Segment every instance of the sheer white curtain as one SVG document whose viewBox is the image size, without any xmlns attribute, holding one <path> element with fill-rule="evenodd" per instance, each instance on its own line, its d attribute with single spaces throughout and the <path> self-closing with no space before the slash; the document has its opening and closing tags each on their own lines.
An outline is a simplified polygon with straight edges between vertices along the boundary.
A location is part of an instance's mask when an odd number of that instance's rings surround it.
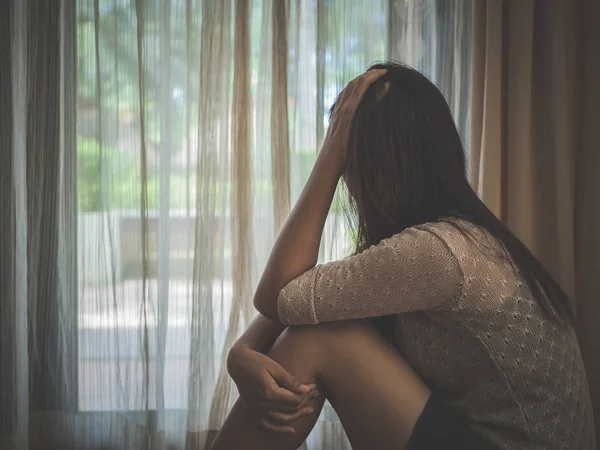
<svg viewBox="0 0 600 450">
<path fill-rule="evenodd" d="M 202 449 L 211 432 L 218 429 L 237 395 L 223 364 L 228 349 L 253 316 L 252 293 L 278 230 L 307 179 L 325 131 L 328 108 L 344 85 L 370 64 L 390 58 L 411 64 L 429 76 L 445 93 L 463 136 L 467 134 L 471 12 L 469 0 L 377 0 L 366 2 L 331 0 L 80 0 L 76 1 L 10 0 L 0 5 L 0 55 L 10 68 L 1 71 L 0 174 L 1 197 L 0 334 L 0 448 L 15 449 Z M 323 240 L 321 262 L 347 255 L 350 241 L 340 201 L 334 203 Z M 306 445 L 313 450 L 349 448 L 340 423 L 328 405 Z"/>
</svg>

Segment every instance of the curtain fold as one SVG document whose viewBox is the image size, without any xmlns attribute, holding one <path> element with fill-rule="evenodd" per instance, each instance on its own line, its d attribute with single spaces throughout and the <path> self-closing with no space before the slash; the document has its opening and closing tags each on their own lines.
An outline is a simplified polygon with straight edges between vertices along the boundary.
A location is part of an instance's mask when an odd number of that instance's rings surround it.
<svg viewBox="0 0 600 450">
<path fill-rule="evenodd" d="M 12 165 L 7 169 L 12 171 L 10 179 L 13 183 L 6 191 L 12 195 L 12 201 L 6 202 L 13 208 L 2 211 L 12 223 L 14 233 L 11 237 L 13 245 L 7 256 L 13 256 L 6 266 L 10 271 L 6 279 L 11 297 L 4 297 L 3 305 L 8 306 L 8 327 L 14 340 L 9 344 L 13 365 L 4 369 L 8 374 L 6 378 L 14 380 L 7 388 L 12 390 L 12 410 L 3 415 L 3 422 L 12 423 L 10 431 L 2 437 L 7 445 L 26 447 L 29 441 L 28 431 L 29 423 L 29 375 L 27 327 L 22 326 L 28 321 L 27 252 L 27 226 L 17 226 L 27 222 L 26 187 L 26 136 L 25 132 L 26 122 L 26 82 L 27 78 L 26 53 L 28 27 L 27 18 L 27 2 L 11 3 L 7 11 L 9 24 L 11 49 L 9 66 L 11 70 L 10 81 L 12 113 L 10 117 L 4 116 L 12 132 L 10 139 L 12 154 Z"/>
<path fill-rule="evenodd" d="M 195 286 L 191 322 L 192 330 L 190 358 L 190 389 L 193 394 L 188 401 L 188 432 L 199 432 L 218 429 L 220 421 L 232 402 L 230 383 L 223 376 L 224 369 L 220 364 L 227 327 L 227 320 L 239 320 L 231 314 L 239 305 L 231 305 L 231 275 L 227 276 L 228 286 L 224 286 L 222 281 L 230 270 L 230 261 L 224 261 L 225 252 L 231 252 L 230 228 L 227 218 L 230 209 L 228 192 L 231 188 L 229 167 L 230 155 L 229 124 L 231 109 L 231 76 L 232 28 L 232 2 L 217 2 L 203 1 L 201 7 L 200 44 L 199 101 L 198 105 L 197 152 L 198 165 L 196 174 L 198 178 L 193 282 Z M 216 384 L 215 372 L 221 368 L 221 384 Z M 214 284 L 221 281 L 221 289 L 215 289 Z M 195 438 L 192 442 L 202 443 Z"/>
<path fill-rule="evenodd" d="M 600 152 L 597 147 L 600 140 L 600 89 L 597 82 L 600 77 L 600 61 L 597 56 L 600 52 L 600 35 L 596 26 L 600 18 L 600 2 L 584 1 L 578 10 L 580 45 L 576 54 L 579 58 L 577 66 L 580 71 L 579 84 L 577 95 L 579 104 L 578 119 L 576 123 L 578 136 L 577 156 L 575 163 L 575 234 L 574 238 L 575 254 L 575 296 L 579 338 L 586 364 L 594 408 L 596 429 L 596 436 L 600 435 L 600 346 L 600 330 L 597 325 L 600 318 L 600 303 L 597 298 L 600 287 L 600 279 L 597 275 L 600 271 L 600 237 L 598 233 L 600 226 L 600 181 L 597 170 L 600 166 Z"/>
<path fill-rule="evenodd" d="M 288 100 L 288 36 L 289 14 L 290 5 L 288 0 L 272 0 L 271 12 L 272 28 L 272 73 L 271 78 L 272 82 L 271 95 L 271 153 L 273 196 L 273 208 L 275 220 L 275 234 L 279 232 L 290 210 L 290 156 L 289 133 Z"/>
<path fill-rule="evenodd" d="M 27 259 L 28 313 L 28 332 L 30 391 L 30 408 L 35 411 L 53 409 L 68 410 L 68 385 L 76 381 L 63 375 L 74 375 L 69 366 L 75 362 L 76 356 L 66 354 L 71 336 L 61 335 L 63 330 L 56 325 L 63 320 L 61 312 L 61 295 L 58 284 L 59 278 L 58 251 L 60 200 L 60 164 L 63 156 L 59 138 L 61 125 L 59 112 L 60 98 L 60 9 L 52 8 L 48 2 L 27 9 L 27 20 L 30 27 L 38 32 L 28 36 L 27 51 L 28 80 L 36 81 L 27 85 L 27 108 L 25 121 L 26 145 L 27 225 L 28 247 Z"/>
<path fill-rule="evenodd" d="M 0 2 L 0 54 L 9 66 L 0 72 L 0 229 L 0 448 L 10 450 L 41 449 L 205 449 L 238 396 L 225 368 L 227 351 L 253 317 L 252 294 L 277 233 L 309 175 L 327 126 L 327 113 L 338 92 L 369 65 L 389 57 L 412 64 L 434 80 L 449 100 L 462 136 L 467 136 L 469 107 L 470 11 L 470 1 L 380 0 L 369 2 L 310 0 L 76 0 L 12 0 Z M 341 192 L 337 193 L 324 233 L 319 262 L 346 257 L 351 247 L 351 231 L 345 220 Z M 304 447 L 312 450 L 351 448 L 336 413 L 328 404 Z"/>
<path fill-rule="evenodd" d="M 3 256 L 0 260 L 0 299 L 4 299 L 0 304 L 0 360 L 3 366 L 11 368 L 8 370 L 0 370 L 0 436 L 12 436 L 15 431 L 17 417 L 13 413 L 16 408 L 16 371 L 17 365 L 15 316 L 16 310 L 15 287 L 13 281 L 15 274 L 15 204 L 12 147 L 13 149 L 13 72 L 12 55 L 13 7 L 11 2 L 1 2 L 0 7 L 0 58 L 6 62 L 5 70 L 0 71 L 0 104 L 4 106 L 0 110 L 0 203 L 3 208 L 0 218 L 0 252 Z"/>
<path fill-rule="evenodd" d="M 600 189 L 594 167 L 598 167 L 598 109 L 600 91 L 596 82 L 599 74 L 596 54 L 599 49 L 598 36 L 592 24 L 600 18 L 597 2 L 582 0 L 572 2 L 527 0 L 500 2 L 475 2 L 473 14 L 473 46 L 470 151 L 471 181 L 487 205 L 532 251 L 559 282 L 576 305 L 577 329 L 596 410 L 600 404 L 600 372 L 597 360 L 600 338 L 595 325 L 600 319 L 600 311 L 596 299 L 599 286 L 594 276 L 599 266 L 600 245 L 596 235 L 599 222 L 598 193 Z"/>
<path fill-rule="evenodd" d="M 233 71 L 233 83 L 231 119 L 231 180 L 232 184 L 230 198 L 232 213 L 230 219 L 231 232 L 232 276 L 232 303 L 224 346 L 219 366 L 219 371 L 214 398 L 211 408 L 210 428 L 213 432 L 219 428 L 224 421 L 234 401 L 235 388 L 226 370 L 226 358 L 228 350 L 243 331 L 242 326 L 252 320 L 252 237 L 253 233 L 252 214 L 252 167 L 251 138 L 252 112 L 250 74 L 250 0 L 236 0 L 234 16 Z M 216 434 L 212 433 L 211 438 Z"/>
</svg>

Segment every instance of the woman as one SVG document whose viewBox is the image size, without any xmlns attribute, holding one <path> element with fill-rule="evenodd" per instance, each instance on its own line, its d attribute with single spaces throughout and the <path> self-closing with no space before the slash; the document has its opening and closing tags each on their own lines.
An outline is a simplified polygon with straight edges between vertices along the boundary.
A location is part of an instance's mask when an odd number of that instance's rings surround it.
<svg viewBox="0 0 600 450">
<path fill-rule="evenodd" d="M 333 109 L 327 136 L 305 188 L 276 241 L 253 301 L 260 313 L 229 354 L 228 367 L 241 395 L 216 439 L 212 449 L 296 449 L 313 428 L 326 397 L 335 409 L 355 449 L 593 449 L 595 444 L 591 402 L 567 296 L 525 246 L 485 207 L 467 181 L 463 148 L 445 100 L 433 84 L 415 70 L 395 64 L 375 65 L 344 88 Z M 323 227 L 339 178 L 345 182 L 357 221 L 356 253 L 346 259 L 315 267 Z"/>
</svg>

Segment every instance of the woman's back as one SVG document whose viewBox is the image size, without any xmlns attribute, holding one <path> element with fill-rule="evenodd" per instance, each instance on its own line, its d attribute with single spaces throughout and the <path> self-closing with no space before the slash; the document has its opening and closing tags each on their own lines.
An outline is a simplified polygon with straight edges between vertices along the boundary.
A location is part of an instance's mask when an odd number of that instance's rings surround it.
<svg viewBox="0 0 600 450">
<path fill-rule="evenodd" d="M 441 238 L 458 260 L 463 278 L 462 294 L 450 310 L 437 312 L 414 312 L 398 315 L 396 331 L 399 346 L 406 359 L 446 404 L 470 418 L 475 429 L 501 448 L 544 449 L 554 448 L 585 449 L 594 448 L 592 409 L 587 381 L 575 333 L 570 326 L 560 326 L 548 318 L 496 242 L 486 232 L 462 219 L 459 225 L 468 230 L 473 239 L 468 238 L 448 222 L 435 222 L 420 226 Z"/>
</svg>

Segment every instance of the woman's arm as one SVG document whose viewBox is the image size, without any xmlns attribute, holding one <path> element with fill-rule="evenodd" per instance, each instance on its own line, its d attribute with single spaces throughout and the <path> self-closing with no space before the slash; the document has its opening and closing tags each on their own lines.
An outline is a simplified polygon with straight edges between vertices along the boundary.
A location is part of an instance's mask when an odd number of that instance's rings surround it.
<svg viewBox="0 0 600 450">
<path fill-rule="evenodd" d="M 237 387 L 243 404 L 251 413 L 252 418 L 267 430 L 281 432 L 294 432 L 293 427 L 289 425 L 307 412 L 305 406 L 308 400 L 319 394 L 315 385 L 304 385 L 289 373 L 279 364 L 264 354 L 268 351 L 285 327 L 274 323 L 259 314 L 253 321 L 247 330 L 229 352 L 227 362 L 227 368 L 230 375 Z"/>
<path fill-rule="evenodd" d="M 298 200 L 281 231 L 271 253 L 255 294 L 254 305 L 259 312 L 273 322 L 279 323 L 277 311 L 277 297 L 282 288 L 290 281 L 316 265 L 321 236 L 331 202 L 340 176 L 343 159 L 339 156 L 342 152 L 335 152 L 329 147 L 324 146 L 319 154 L 310 176 Z"/>
<path fill-rule="evenodd" d="M 310 397 L 318 394 L 316 387 L 303 385 L 274 361 L 265 356 L 285 327 L 280 323 L 277 311 L 277 302 L 280 291 L 289 282 L 316 265 L 321 236 L 328 211 L 338 182 L 343 170 L 348 125 L 363 94 L 373 81 L 384 74 L 386 70 L 373 70 L 352 81 L 341 94 L 336 105 L 323 147 L 302 194 L 278 237 L 256 291 L 253 304 L 260 313 L 229 352 L 227 366 L 243 400 L 254 413 L 254 417 L 267 429 L 279 431 L 294 431 L 281 423 L 288 423 L 301 415 L 303 406 Z"/>
<path fill-rule="evenodd" d="M 259 313 L 246 330 L 233 346 L 234 348 L 245 347 L 264 354 L 268 353 L 280 334 L 285 330 L 286 326 L 279 323 L 276 323 L 268 319 Z"/>
<path fill-rule="evenodd" d="M 372 70 L 353 80 L 340 94 L 332 115 L 332 121 L 328 129 L 324 143 L 308 181 L 277 239 L 257 288 L 254 299 L 254 305 L 259 312 L 272 321 L 279 323 L 277 308 L 277 298 L 282 288 L 292 280 L 316 265 L 322 232 L 336 187 L 343 170 L 349 124 L 364 93 L 375 80 L 384 74 L 386 70 Z"/>
<path fill-rule="evenodd" d="M 448 244 L 438 233 L 453 234 L 460 233 L 447 224 L 439 223 L 409 228 L 356 255 L 312 268 L 286 285 L 278 297 L 278 313 L 281 323 L 288 325 L 305 325 L 325 322 L 369 318 L 418 311 L 449 311 L 455 308 L 462 294 L 464 277 L 459 260 L 451 250 Z"/>
</svg>

